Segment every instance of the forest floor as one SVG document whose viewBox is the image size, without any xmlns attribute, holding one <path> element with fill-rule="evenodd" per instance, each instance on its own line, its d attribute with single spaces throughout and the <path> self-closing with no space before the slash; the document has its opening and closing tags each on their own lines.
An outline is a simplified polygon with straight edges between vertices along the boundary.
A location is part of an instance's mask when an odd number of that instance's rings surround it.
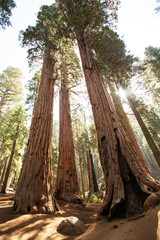
<svg viewBox="0 0 160 240">
<path fill-rule="evenodd" d="M 0 201 L 0 240 L 53 240 L 51 239 L 60 240 L 73 240 L 71 239 L 80 240 L 156 240 L 156 231 L 158 222 L 157 213 L 160 209 L 160 205 L 155 208 L 144 213 L 138 216 L 133 217 L 129 219 L 125 219 L 113 220 L 109 222 L 105 217 L 97 222 L 97 211 L 100 205 L 94 204 L 87 204 L 86 207 L 82 206 L 78 204 L 69 204 L 65 202 L 61 201 L 58 202 L 61 208 L 60 213 L 56 213 L 55 215 L 41 214 L 27 214 L 23 215 L 19 214 L 14 214 L 12 211 L 13 200 L 6 200 L 4 201 Z M 83 235 L 79 236 L 66 236 L 59 234 L 56 230 L 58 225 L 64 218 L 71 216 L 76 216 L 85 223 L 87 230 Z M 7 194 L 0 194 L 0 198 L 2 197 L 13 196 L 13 193 Z"/>
</svg>

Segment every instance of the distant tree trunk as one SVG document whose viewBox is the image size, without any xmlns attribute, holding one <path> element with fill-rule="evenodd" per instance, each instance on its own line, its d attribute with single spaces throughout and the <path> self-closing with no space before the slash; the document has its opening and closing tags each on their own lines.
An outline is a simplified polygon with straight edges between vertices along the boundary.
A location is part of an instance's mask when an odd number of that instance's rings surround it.
<svg viewBox="0 0 160 240">
<path fill-rule="evenodd" d="M 43 65 L 39 90 L 37 100 L 35 105 L 34 114 L 32 121 L 29 139 L 27 148 L 22 168 L 18 182 L 16 191 L 14 209 L 19 213 L 54 213 L 57 207 L 56 202 L 53 195 L 52 182 L 51 158 L 52 150 L 52 139 L 53 117 L 53 109 L 54 91 L 54 87 L 55 83 L 53 78 L 55 61 L 53 54 L 46 50 L 44 54 Z"/>
<path fill-rule="evenodd" d="M 4 162 L 5 161 L 3 169 L 1 176 L 0 183 L 0 185 L 2 185 L 4 180 L 6 170 L 8 162 L 8 160 L 7 162 L 8 158 L 5 158 Z"/>
<path fill-rule="evenodd" d="M 76 124 L 76 131 L 77 145 L 78 156 L 79 160 L 80 170 L 81 181 L 82 185 L 82 190 L 83 198 L 85 201 L 85 195 L 84 182 L 83 178 L 82 163 L 80 151 L 80 145 L 78 137 L 78 133 L 77 122 L 77 120 L 75 124 Z"/>
<path fill-rule="evenodd" d="M 145 157 L 148 168 L 149 167 L 151 174 L 152 176 L 152 174 L 151 170 L 157 168 L 155 169 L 159 168 L 159 167 L 156 160 L 155 159 L 149 147 L 144 147 L 143 144 L 142 140 L 139 138 L 138 137 L 138 141 L 141 146 L 142 146 L 142 150 L 143 154 Z"/>
<path fill-rule="evenodd" d="M 139 124 L 146 139 L 146 140 L 148 143 L 159 166 L 160 168 L 160 152 L 157 147 L 155 143 L 144 122 L 136 108 L 136 107 L 132 99 L 130 98 L 132 97 L 127 96 L 127 99 L 132 110 Z"/>
<path fill-rule="evenodd" d="M 143 207 L 143 204 L 149 193 L 148 190 L 153 191 L 160 191 L 160 183 L 153 179 L 146 169 L 144 168 L 139 156 L 132 146 L 133 144 L 129 141 L 125 132 L 121 125 L 103 81 L 102 76 L 94 58 L 90 39 L 85 32 L 84 34 L 77 33 L 77 39 L 81 57 L 85 78 L 93 112 L 97 132 L 100 157 L 101 162 L 105 177 L 106 189 L 105 198 L 101 210 L 101 214 L 110 216 L 112 218 L 133 215 L 142 211 Z"/>
<path fill-rule="evenodd" d="M 12 182 L 14 175 L 14 171 L 13 170 L 11 171 L 10 172 L 7 183 L 7 187 L 5 188 L 9 188 Z"/>
<path fill-rule="evenodd" d="M 99 190 L 98 187 L 96 176 L 94 168 L 92 155 L 90 149 L 87 153 L 87 157 L 88 169 L 89 185 L 89 195 L 88 195 L 89 197 L 93 194 Z"/>
<path fill-rule="evenodd" d="M 0 101 L 0 115 L 2 112 L 3 108 L 5 104 L 6 94 L 4 93 Z"/>
<path fill-rule="evenodd" d="M 68 79 L 67 72 L 67 64 L 64 58 L 63 57 L 62 62 L 61 71 L 63 79 L 61 82 L 60 99 L 60 125 L 59 146 L 59 154 L 58 167 L 57 176 L 55 196 L 57 199 L 61 199 L 65 201 L 72 202 L 74 201 L 74 194 L 79 193 L 79 190 L 77 174 L 75 160 L 75 156 L 73 140 L 73 135 L 71 121 L 70 103 L 69 96 L 68 82 L 67 77 Z"/>
<path fill-rule="evenodd" d="M 117 113 L 122 125 L 126 132 L 129 139 L 133 144 L 133 148 L 135 148 L 135 150 L 140 158 L 143 165 L 147 172 L 148 170 L 148 168 L 145 161 L 139 146 L 138 144 L 132 128 L 128 119 L 126 112 L 124 111 L 122 103 L 120 98 L 116 92 L 116 90 L 113 85 L 109 81 L 108 85 L 111 92 L 111 94 L 115 107 Z"/>
<path fill-rule="evenodd" d="M 0 177 L 3 171 L 4 165 L 4 164 L 1 164 L 0 167 Z"/>
<path fill-rule="evenodd" d="M 12 164 L 15 151 L 16 143 L 19 131 L 19 124 L 18 122 L 17 127 L 15 137 L 13 144 L 11 153 L 7 168 L 3 184 L 1 189 L 1 193 L 6 193 L 7 183 L 8 185 L 8 180 L 11 168 L 11 166 Z"/>
</svg>

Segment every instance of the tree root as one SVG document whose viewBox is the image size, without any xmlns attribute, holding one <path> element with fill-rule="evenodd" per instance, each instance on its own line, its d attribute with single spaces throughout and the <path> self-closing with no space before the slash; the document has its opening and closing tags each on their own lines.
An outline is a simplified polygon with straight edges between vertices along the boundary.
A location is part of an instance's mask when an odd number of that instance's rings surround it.
<svg viewBox="0 0 160 240">
<path fill-rule="evenodd" d="M 59 212 L 59 206 L 58 204 L 53 206 L 49 205 L 51 204 L 46 204 L 46 203 L 43 205 L 38 206 L 34 204 L 30 205 L 27 205 L 27 208 L 25 204 L 24 208 L 23 206 L 19 206 L 17 205 L 16 207 L 16 202 L 13 207 L 15 213 L 18 214 L 22 213 L 29 214 L 39 214 L 37 213 L 46 214 L 53 214 L 57 211 L 57 207 Z"/>
</svg>

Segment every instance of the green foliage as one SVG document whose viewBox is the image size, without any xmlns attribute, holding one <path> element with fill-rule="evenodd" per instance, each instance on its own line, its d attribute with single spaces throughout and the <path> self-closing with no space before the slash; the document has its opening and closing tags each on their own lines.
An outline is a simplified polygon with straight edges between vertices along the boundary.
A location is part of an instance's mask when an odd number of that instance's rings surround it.
<svg viewBox="0 0 160 240">
<path fill-rule="evenodd" d="M 155 113 L 154 108 L 152 108 L 144 103 L 145 102 L 141 99 L 135 98 L 137 97 L 132 94 L 132 100 L 133 100 L 136 107 L 139 113 L 143 119 L 152 137 L 159 148 L 160 148 L 160 120 L 159 116 Z"/>
<path fill-rule="evenodd" d="M 160 114 L 160 110 L 159 112 L 160 106 L 159 102 L 160 86 L 160 48 L 153 47 L 149 46 L 149 47 L 145 49 L 145 59 L 140 64 L 140 70 L 139 74 L 140 76 L 143 80 L 143 84 L 147 94 L 153 101 L 153 103 L 154 111 Z"/>
<path fill-rule="evenodd" d="M 7 27 L 5 26 L 10 26 L 11 24 L 10 19 L 9 19 L 12 14 L 11 10 L 16 7 L 16 5 L 14 1 L 12 0 L 0 0 L 0 28 L 4 29 Z"/>
<path fill-rule="evenodd" d="M 89 149 L 91 150 L 93 157 L 94 165 L 97 178 L 98 179 L 103 174 L 100 162 L 98 150 L 97 136 L 95 126 L 93 121 L 93 117 L 88 118 L 90 119 L 84 120 L 86 119 L 84 109 L 78 109 L 73 112 L 72 116 L 74 139 L 75 150 L 76 154 L 76 160 L 78 168 L 77 168 L 79 171 L 79 162 L 77 159 L 80 158 L 82 165 L 82 170 L 84 175 L 88 177 L 88 174 L 87 153 Z M 87 190 L 86 185 L 85 188 Z"/>
<path fill-rule="evenodd" d="M 5 107 L 4 106 L 8 107 L 22 100 L 23 89 L 22 84 L 22 72 L 17 68 L 11 67 L 7 67 L 7 69 L 3 71 L 3 72 L 0 76 L 0 112 L 3 110 L 1 109 Z"/>
<path fill-rule="evenodd" d="M 100 198 L 98 198 L 94 193 L 89 200 L 88 202 L 90 203 L 101 204 L 102 204 L 103 200 Z"/>
<path fill-rule="evenodd" d="M 27 105 L 27 110 L 31 111 L 30 112 L 30 114 L 32 114 L 35 102 L 36 102 L 38 92 L 40 81 L 41 74 L 41 70 L 40 70 L 36 72 L 31 80 L 29 80 L 26 86 L 26 87 L 28 91 L 28 92 L 25 104 Z"/>
<path fill-rule="evenodd" d="M 44 51 L 48 50 L 49 52 L 52 51 L 56 51 L 59 45 L 59 37 L 56 33 L 57 30 L 59 25 L 59 10 L 56 4 L 52 4 L 51 6 L 47 6 L 47 5 L 42 6 L 37 16 L 36 26 L 28 26 L 28 28 L 24 31 L 20 31 L 19 38 L 23 47 L 28 47 L 28 57 L 31 67 L 33 63 L 38 60 L 41 60 L 43 55 Z"/>
<path fill-rule="evenodd" d="M 86 127 L 85 124 L 82 119 L 81 114 L 78 110 L 75 110 L 72 115 L 72 124 L 74 139 L 75 150 L 76 156 L 76 162 L 78 167 L 78 171 L 80 169 L 79 165 L 79 161 L 81 161 L 82 165 L 82 170 L 86 176 L 88 173 L 86 153 L 87 153 L 89 138 L 88 140 L 88 135 L 86 131 Z M 79 174 L 80 176 L 80 173 Z"/>
<path fill-rule="evenodd" d="M 157 80 L 157 82 L 160 82 L 160 48 L 150 46 L 145 49 L 145 57 L 144 66 L 148 67 L 146 68 L 150 67 L 152 72 L 153 72 L 155 76 L 155 80 Z"/>
<path fill-rule="evenodd" d="M 67 65 L 67 86 L 69 89 L 71 94 L 72 90 L 71 89 L 77 86 L 77 85 L 80 81 L 82 78 L 82 70 L 80 66 L 80 62 L 76 52 L 76 46 L 74 45 L 72 40 L 66 38 L 62 38 L 59 42 L 58 47 L 59 45 L 59 48 L 55 55 L 56 63 L 56 72 L 58 73 L 56 77 L 56 80 L 60 80 L 60 82 L 63 81 L 64 76 L 61 76 L 61 68 L 63 68 L 63 66 L 62 62 L 65 61 Z"/>
<path fill-rule="evenodd" d="M 103 25 L 108 24 L 112 21 L 117 18 L 116 12 L 118 8 L 120 1 L 116 0 L 115 1 L 111 0 L 104 1 L 92 0 L 57 0 L 58 5 L 63 13 L 62 20 L 67 23 L 67 27 L 70 32 L 71 33 L 82 34 L 86 31 L 93 30 L 95 31 L 103 26 Z"/>
<path fill-rule="evenodd" d="M 25 143 L 28 132 L 26 120 L 26 114 L 23 105 L 19 105 L 7 112 L 6 115 L 2 116 L 1 118 L 0 135 L 1 136 L 0 141 L 0 162 L 2 162 L 7 158 L 10 156 L 12 148 L 13 143 L 16 137 L 16 147 L 14 155 L 14 159 L 13 166 L 11 166 L 19 172 L 22 163 L 22 159 L 24 151 L 24 143 Z M 17 126 L 19 125 L 18 136 L 17 133 Z"/>
<path fill-rule="evenodd" d="M 53 128 L 53 137 L 52 152 L 52 171 L 53 175 L 52 173 L 53 177 L 53 186 L 55 186 L 57 174 L 58 162 L 58 158 L 59 150 L 58 152 L 59 136 L 59 121 L 55 120 L 54 119 Z"/>
<path fill-rule="evenodd" d="M 135 58 L 131 55 L 127 53 L 125 45 L 123 40 L 119 37 L 117 33 L 112 30 L 108 27 L 103 27 L 101 31 L 96 31 L 91 32 L 92 42 L 93 40 L 93 46 L 95 50 L 96 54 L 96 58 L 104 76 L 109 81 L 113 81 L 118 85 L 128 86 L 127 85 L 129 80 L 132 76 L 134 71 L 134 63 L 137 59 Z"/>
</svg>

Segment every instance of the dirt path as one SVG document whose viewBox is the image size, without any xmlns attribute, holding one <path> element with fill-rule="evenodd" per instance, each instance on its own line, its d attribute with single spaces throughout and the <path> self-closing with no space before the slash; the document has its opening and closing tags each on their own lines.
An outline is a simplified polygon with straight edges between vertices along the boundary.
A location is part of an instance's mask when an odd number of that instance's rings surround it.
<svg viewBox="0 0 160 240">
<path fill-rule="evenodd" d="M 0 201 L 0 240 L 49 240 L 53 239 L 58 240 L 62 240 L 66 239 L 70 240 L 74 239 L 93 240 L 156 240 L 157 217 L 157 213 L 160 209 L 160 206 L 158 206 L 154 209 L 150 210 L 144 214 L 140 216 L 134 218 L 122 220 L 116 220 L 109 222 L 105 219 L 97 222 L 96 217 L 96 213 L 99 207 L 98 205 L 94 204 L 89 204 L 85 207 L 77 204 L 69 204 L 59 200 L 59 204 L 61 209 L 60 214 L 58 213 L 54 215 L 42 214 L 35 214 L 37 215 L 30 214 L 22 215 L 13 213 L 12 210 L 13 201 Z M 64 217 L 68 217 L 69 216 L 76 216 L 85 223 L 88 228 L 84 235 L 78 236 L 66 236 L 59 234 L 56 230 L 58 225 Z"/>
</svg>

